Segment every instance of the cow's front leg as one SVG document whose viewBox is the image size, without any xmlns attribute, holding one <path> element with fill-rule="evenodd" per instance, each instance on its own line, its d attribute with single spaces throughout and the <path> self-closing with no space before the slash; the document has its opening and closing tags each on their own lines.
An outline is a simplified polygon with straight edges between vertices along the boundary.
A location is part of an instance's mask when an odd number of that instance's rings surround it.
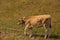
<svg viewBox="0 0 60 40">
<path fill-rule="evenodd" d="M 26 26 L 24 30 L 24 35 L 27 35 L 27 30 L 29 26 L 30 25 L 26 25 Z"/>
<path fill-rule="evenodd" d="M 33 34 L 33 32 L 32 27 L 28 29 L 30 29 L 29 39 L 30 38 L 31 38 Z"/>
<path fill-rule="evenodd" d="M 24 35 L 27 35 L 26 30 L 27 30 L 26 26 L 24 30 Z"/>
</svg>

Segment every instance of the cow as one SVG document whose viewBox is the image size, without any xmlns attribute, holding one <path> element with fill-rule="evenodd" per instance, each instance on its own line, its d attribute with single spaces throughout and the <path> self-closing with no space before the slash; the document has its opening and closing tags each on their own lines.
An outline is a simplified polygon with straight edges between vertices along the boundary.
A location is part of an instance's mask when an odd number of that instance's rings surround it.
<svg viewBox="0 0 60 40">
<path fill-rule="evenodd" d="M 43 27 L 45 28 L 45 34 L 44 38 L 48 38 L 49 36 L 49 31 L 51 28 L 51 15 L 38 15 L 36 16 L 23 17 L 19 19 L 18 20 L 18 24 L 24 24 L 25 25 L 24 32 L 25 36 L 27 34 L 26 31 L 28 29 L 30 29 L 31 32 L 29 36 L 30 38 L 32 35 L 32 28 L 37 27 L 35 28 L 40 27 L 38 28 Z"/>
</svg>

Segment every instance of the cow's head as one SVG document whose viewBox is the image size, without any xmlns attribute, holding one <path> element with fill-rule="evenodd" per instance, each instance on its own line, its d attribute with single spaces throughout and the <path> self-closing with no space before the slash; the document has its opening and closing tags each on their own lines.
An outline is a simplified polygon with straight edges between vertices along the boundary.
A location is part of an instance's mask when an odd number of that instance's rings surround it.
<svg viewBox="0 0 60 40">
<path fill-rule="evenodd" d="M 19 19 L 18 18 L 18 23 L 16 24 L 24 24 L 25 23 L 24 19 L 26 18 L 24 17 Z"/>
</svg>

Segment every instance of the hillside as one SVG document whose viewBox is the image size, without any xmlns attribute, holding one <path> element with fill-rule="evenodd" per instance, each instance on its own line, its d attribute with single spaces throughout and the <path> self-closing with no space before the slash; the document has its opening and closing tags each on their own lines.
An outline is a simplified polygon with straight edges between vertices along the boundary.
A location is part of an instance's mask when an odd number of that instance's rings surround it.
<svg viewBox="0 0 60 40">
<path fill-rule="evenodd" d="M 60 40 L 60 31 L 59 31 L 60 30 L 60 0 L 0 0 L 0 32 L 2 32 L 2 34 L 0 33 L 1 36 L 0 37 L 1 40 L 28 40 L 29 38 L 27 37 L 24 39 L 23 36 L 21 38 L 20 35 L 23 35 L 23 31 L 21 32 L 21 30 L 23 30 L 24 29 L 24 25 L 17 25 L 18 20 L 17 19 L 23 17 L 23 16 L 32 16 L 32 15 L 50 14 L 52 16 L 52 29 L 51 29 L 51 35 L 52 35 L 52 37 L 46 40 Z M 41 29 L 34 29 L 35 31 L 34 32 L 37 32 L 40 35 L 41 33 L 44 33 L 44 29 L 42 28 Z M 36 39 L 33 40 L 45 40 L 45 39 L 43 39 L 43 37 L 40 37 L 38 36 L 36 37 Z M 42 32 L 40 33 L 40 32 Z M 12 36 L 11 36 L 12 35 Z"/>
</svg>

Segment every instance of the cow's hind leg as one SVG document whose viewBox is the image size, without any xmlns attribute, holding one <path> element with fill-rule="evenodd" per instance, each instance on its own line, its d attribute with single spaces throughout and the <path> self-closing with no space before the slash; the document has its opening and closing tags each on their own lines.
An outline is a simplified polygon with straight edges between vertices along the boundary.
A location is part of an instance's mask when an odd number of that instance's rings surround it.
<svg viewBox="0 0 60 40">
<path fill-rule="evenodd" d="M 45 27 L 45 34 L 44 38 L 47 39 L 45 38 L 49 38 L 49 34 L 50 28 L 46 26 Z"/>
<path fill-rule="evenodd" d="M 45 38 L 44 36 L 45 39 L 49 37 L 49 28 L 46 28 L 45 33 Z"/>
</svg>

